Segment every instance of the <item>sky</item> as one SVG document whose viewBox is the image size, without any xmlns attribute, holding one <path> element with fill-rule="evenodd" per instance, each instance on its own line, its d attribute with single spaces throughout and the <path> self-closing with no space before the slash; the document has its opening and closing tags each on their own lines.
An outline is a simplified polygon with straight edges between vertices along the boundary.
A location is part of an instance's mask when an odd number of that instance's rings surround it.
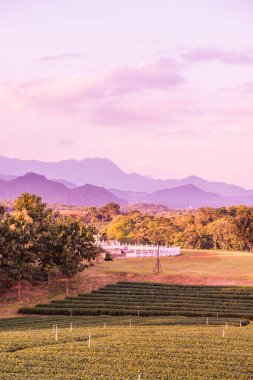
<svg viewBox="0 0 253 380">
<path fill-rule="evenodd" d="M 65 159 L 82 159 L 88 157 L 105 157 L 111 159 L 125 172 L 137 172 L 157 178 L 180 178 L 192 175 L 197 175 L 210 180 L 218 180 L 253 188 L 253 178 L 251 174 L 253 151 L 253 0 L 28 0 L 0 0 L 0 155 L 24 159 L 37 159 L 45 161 L 57 161 Z"/>
</svg>

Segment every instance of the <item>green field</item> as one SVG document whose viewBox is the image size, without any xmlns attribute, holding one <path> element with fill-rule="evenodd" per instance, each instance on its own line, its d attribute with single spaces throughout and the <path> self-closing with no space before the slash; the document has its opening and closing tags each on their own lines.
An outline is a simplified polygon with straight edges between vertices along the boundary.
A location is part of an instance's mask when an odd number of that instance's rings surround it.
<svg viewBox="0 0 253 380">
<path fill-rule="evenodd" d="M 232 379 L 253 379 L 253 364 L 252 353 L 253 329 L 251 325 L 244 327 L 236 327 L 229 324 L 227 330 L 224 325 L 224 321 L 220 320 L 221 326 L 206 325 L 204 321 L 200 319 L 188 320 L 198 324 L 187 326 L 187 318 L 182 317 L 156 318 L 135 317 L 131 320 L 127 317 L 52 317 L 37 317 L 20 318 L 0 320 L 0 378 L 6 380 L 12 379 L 21 380 L 73 379 L 78 380 L 84 379 L 91 380 L 107 379 L 116 380 L 138 380 L 138 371 L 141 371 L 141 380 L 182 380 Z M 58 324 L 58 339 L 56 342 L 52 324 Z M 91 347 L 87 346 L 89 333 L 91 337 Z M 70 322 L 74 328 L 70 332 Z"/>
<path fill-rule="evenodd" d="M 133 283 L 124 281 L 118 284 L 111 284 L 91 292 L 84 289 L 64 299 L 58 299 L 48 304 L 29 309 L 31 313 L 37 312 L 45 315 L 0 319 L 0 379 L 9 380 L 46 380 L 50 379 L 65 380 L 71 379 L 80 380 L 138 380 L 138 371 L 141 371 L 141 380 L 214 380 L 244 380 L 253 379 L 253 328 L 245 318 L 251 318 L 253 311 L 253 287 L 177 285 L 162 283 L 163 277 L 159 275 L 155 284 L 145 283 L 150 276 L 144 275 L 145 282 Z M 115 260 L 110 268 L 105 262 L 91 269 L 92 274 L 100 272 L 100 279 L 111 279 L 111 273 L 117 273 L 117 266 L 121 271 L 125 264 L 130 268 L 133 263 L 122 260 Z M 207 259 L 205 252 L 196 258 L 194 253 L 180 256 L 180 261 L 198 263 L 195 267 L 201 268 L 200 263 Z M 139 270 L 142 266 L 152 265 L 153 260 L 138 261 Z M 59 335 L 56 342 L 55 335 L 55 324 Z M 244 259 L 251 260 L 251 256 L 240 256 Z M 48 315 L 58 312 L 65 315 Z M 89 333 L 91 337 L 91 345 L 88 344 Z M 162 262 L 172 263 L 168 258 Z M 231 260 L 231 255 L 223 255 Z M 202 273 L 207 269 L 203 266 Z M 139 281 L 144 276 L 140 274 Z"/>
<path fill-rule="evenodd" d="M 180 315 L 194 317 L 217 317 L 240 318 L 253 319 L 253 287 L 235 287 L 211 286 L 173 285 L 160 283 L 138 282 L 128 282 L 124 281 L 114 284 L 110 284 L 103 288 L 95 290 L 90 293 L 79 294 L 78 296 L 66 297 L 65 300 L 54 300 L 50 303 L 46 304 L 41 303 L 31 308 L 22 308 L 18 311 L 23 314 L 62 315 L 105 315 L 120 316 L 124 315 L 143 316 L 176 316 Z"/>
</svg>

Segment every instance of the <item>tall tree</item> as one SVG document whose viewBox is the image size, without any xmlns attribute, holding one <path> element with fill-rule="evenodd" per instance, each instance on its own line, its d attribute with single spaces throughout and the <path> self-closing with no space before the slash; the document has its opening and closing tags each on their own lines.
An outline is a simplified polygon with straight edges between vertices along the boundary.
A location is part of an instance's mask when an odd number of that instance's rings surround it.
<svg viewBox="0 0 253 380">
<path fill-rule="evenodd" d="M 33 251 L 36 255 L 37 263 L 41 266 L 42 270 L 46 272 L 48 276 L 48 285 L 50 285 L 50 271 L 54 265 L 53 262 L 54 241 L 55 239 L 54 230 L 55 232 L 54 223 L 54 217 L 50 208 L 48 208 L 47 204 L 43 202 L 41 197 L 34 194 L 24 193 L 19 197 L 17 198 L 14 204 L 14 210 L 17 212 L 26 212 L 33 222 L 32 229 L 33 227 Z"/>
<path fill-rule="evenodd" d="M 21 212 L 16 212 L 15 214 L 9 215 L 2 221 L 2 228 L 3 232 L 2 239 L 2 246 L 1 263 L 10 278 L 18 283 L 18 300 L 21 300 L 21 284 L 22 280 L 28 280 L 31 278 L 33 265 L 36 259 L 33 249 L 34 240 L 33 237 L 33 222 L 25 210 Z"/>
<path fill-rule="evenodd" d="M 243 239 L 246 245 L 250 252 L 253 252 L 253 208 L 252 208 L 245 206 L 238 206 L 236 215 L 234 219 L 235 225 L 237 229 L 238 238 Z"/>
<path fill-rule="evenodd" d="M 98 253 L 98 249 L 95 244 L 94 232 L 93 228 L 85 226 L 81 221 L 74 220 L 69 217 L 59 221 L 58 220 L 57 233 L 55 244 L 55 252 L 54 261 L 60 271 L 66 280 L 66 292 L 68 295 L 69 287 L 69 279 L 75 276 L 77 273 L 82 271 L 90 266 Z"/>
</svg>

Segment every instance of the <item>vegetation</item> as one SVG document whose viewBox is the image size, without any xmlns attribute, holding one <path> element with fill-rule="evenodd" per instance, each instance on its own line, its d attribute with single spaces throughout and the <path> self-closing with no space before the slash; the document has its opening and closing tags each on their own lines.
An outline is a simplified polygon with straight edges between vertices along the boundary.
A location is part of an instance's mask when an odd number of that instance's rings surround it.
<svg viewBox="0 0 253 380">
<path fill-rule="evenodd" d="M 124 379 L 133 380 L 138 378 L 138 370 L 143 380 L 164 379 L 180 380 L 211 379 L 222 379 L 226 380 L 235 379 L 247 380 L 252 378 L 252 356 L 251 352 L 253 335 L 253 329 L 251 325 L 240 328 L 238 324 L 234 328 L 229 322 L 226 330 L 224 319 L 221 326 L 206 325 L 205 321 L 200 322 L 195 318 L 196 325 L 188 326 L 187 318 L 132 318 L 130 326 L 130 318 L 96 317 L 89 318 L 67 317 L 31 318 L 5 321 L 6 328 L 2 319 L 0 322 L 0 353 L 0 378 L 17 380 L 30 379 L 83 379 L 87 380 L 100 379 Z M 53 327 L 56 323 L 58 334 L 56 342 Z M 90 347 L 88 343 L 89 333 L 91 338 Z M 72 322 L 72 332 L 69 326 Z"/>
<path fill-rule="evenodd" d="M 34 268 L 49 272 L 52 268 L 56 268 L 66 279 L 66 292 L 68 292 L 68 280 L 73 277 L 79 272 L 91 265 L 97 254 L 97 250 L 94 237 L 95 230 L 90 227 L 86 227 L 83 221 L 54 214 L 39 197 L 25 193 L 15 201 L 14 212 L 8 214 L 2 207 L 0 211 L 0 267 L 7 275 L 11 279 L 18 283 L 18 297 L 20 300 L 21 292 L 21 280 L 31 280 Z"/>
<path fill-rule="evenodd" d="M 103 230 L 108 239 L 113 239 L 118 240 L 123 243 L 130 243 L 157 244 L 158 239 L 161 244 L 178 245 L 184 249 L 207 249 L 230 250 L 245 250 L 252 251 L 253 243 L 253 208 L 245 206 L 235 206 L 226 208 L 224 207 L 215 209 L 208 207 L 194 211 L 168 212 L 164 212 L 156 215 L 150 214 L 144 214 L 137 211 L 131 211 L 130 213 L 116 216 Z M 159 239 L 156 238 L 159 234 Z"/>
<path fill-rule="evenodd" d="M 215 317 L 246 318 L 253 319 L 253 307 L 252 303 L 253 295 L 253 288 L 208 286 L 193 286 L 173 285 L 157 283 L 149 283 L 119 282 L 91 292 L 90 294 L 81 294 L 75 297 L 66 297 L 65 300 L 54 300 L 48 304 L 37 304 L 35 308 L 20 308 L 20 312 L 26 314 L 59 315 L 69 315 L 70 311 L 74 315 L 110 315 L 167 316 L 182 315 L 180 316 Z"/>
</svg>

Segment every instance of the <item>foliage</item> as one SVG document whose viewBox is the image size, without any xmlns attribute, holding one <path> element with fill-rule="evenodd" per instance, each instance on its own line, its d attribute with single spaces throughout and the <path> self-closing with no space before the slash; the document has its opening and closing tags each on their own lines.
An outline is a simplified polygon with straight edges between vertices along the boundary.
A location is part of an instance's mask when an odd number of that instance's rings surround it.
<svg viewBox="0 0 253 380">
<path fill-rule="evenodd" d="M 117 240 L 124 243 L 160 244 L 173 245 L 179 245 L 183 248 L 190 249 L 211 249 L 234 250 L 253 250 L 253 208 L 244 206 L 235 206 L 227 208 L 223 207 L 216 209 L 208 207 L 194 211 L 176 212 L 164 212 L 163 215 L 142 214 L 137 211 L 129 212 L 128 214 L 117 216 L 103 229 L 108 239 Z"/>
<path fill-rule="evenodd" d="M 113 261 L 113 259 L 112 255 L 108 252 L 106 252 L 105 255 L 104 261 Z"/>
<path fill-rule="evenodd" d="M 0 332 L 0 378 L 8 380 L 41 379 L 45 380 L 54 379 L 83 379 L 88 380 L 101 379 L 137 379 L 140 370 L 142 380 L 167 379 L 177 380 L 214 379 L 228 380 L 235 379 L 247 380 L 252 379 L 252 349 L 253 329 L 251 325 L 241 328 L 232 326 L 230 321 L 221 320 L 222 326 L 211 326 L 205 324 L 205 320 L 187 319 L 182 317 L 172 318 L 154 318 L 132 317 L 132 327 L 128 318 L 98 317 L 73 318 L 67 317 L 39 318 L 28 318 L 29 325 L 24 321 L 5 321 L 5 325 L 9 325 L 9 330 Z M 56 342 L 53 327 L 56 323 L 58 327 L 58 339 Z M 25 325 L 21 331 L 16 330 L 17 323 Z M 87 347 L 89 333 L 91 337 L 91 347 Z M 73 331 L 70 330 L 70 322 L 73 322 Z M 228 322 L 228 329 L 225 330 L 225 322 Z M 223 338 L 223 328 L 226 336 Z M 186 324 L 196 322 L 192 325 L 186 325 Z"/>
<path fill-rule="evenodd" d="M 3 207 L 0 210 L 0 268 L 4 270 L 10 279 L 18 282 L 19 298 L 20 294 L 21 280 L 31 280 L 33 269 L 36 267 L 48 272 L 54 267 L 64 275 L 68 279 L 74 276 L 78 272 L 87 268 L 95 258 L 97 253 L 94 238 L 94 229 L 90 227 L 86 227 L 83 222 L 70 217 L 65 218 L 53 213 L 41 199 L 39 196 L 24 193 L 15 201 L 13 213 L 6 213 Z"/>
<path fill-rule="evenodd" d="M 20 283 L 22 280 L 31 278 L 32 266 L 36 260 L 33 248 L 34 246 L 33 221 L 26 211 L 27 210 L 22 210 L 10 215 L 6 216 L 2 222 L 1 228 L 2 232 L 1 245 L 1 265 L 5 270 L 10 278 L 18 282 L 18 297 L 20 300 Z"/>
<path fill-rule="evenodd" d="M 82 222 L 74 220 L 68 217 L 57 221 L 56 230 L 55 243 L 54 262 L 60 271 L 67 280 L 90 266 L 93 259 L 95 259 L 98 252 L 95 243 L 94 234 L 95 230 L 90 227 L 86 227 Z M 65 289 L 68 293 L 68 288 Z"/>
<path fill-rule="evenodd" d="M 125 315 L 156 316 L 170 316 L 177 315 L 203 317 L 213 317 L 218 316 L 223 317 L 248 318 L 253 319 L 253 309 L 252 300 L 253 288 L 220 287 L 218 286 L 194 286 L 172 285 L 153 283 L 135 283 L 121 282 L 117 284 L 108 285 L 104 288 L 94 291 L 90 294 L 84 294 L 74 297 L 66 297 L 65 300 L 59 300 L 53 301 L 49 304 L 37 304 L 35 308 L 23 308 L 19 311 L 24 314 L 61 315 L 68 315 L 71 307 L 72 315 Z"/>
</svg>

